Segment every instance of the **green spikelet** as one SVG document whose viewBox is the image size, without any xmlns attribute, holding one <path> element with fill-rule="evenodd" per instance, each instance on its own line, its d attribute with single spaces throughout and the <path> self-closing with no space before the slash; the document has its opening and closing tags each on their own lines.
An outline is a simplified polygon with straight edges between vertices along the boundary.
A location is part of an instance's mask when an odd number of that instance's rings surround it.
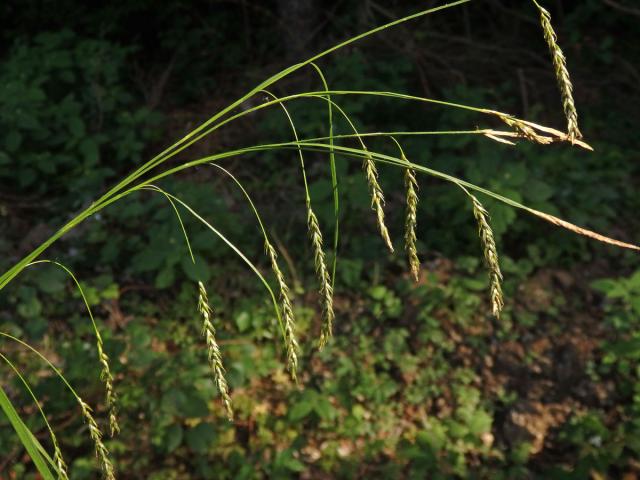
<svg viewBox="0 0 640 480">
<path fill-rule="evenodd" d="M 492 230 L 488 221 L 489 215 L 487 211 L 477 199 L 474 195 L 469 194 L 473 204 L 473 212 L 478 224 L 479 237 L 482 243 L 485 261 L 489 270 L 490 284 L 490 291 L 493 315 L 498 319 L 504 306 L 503 293 L 502 294 L 501 282 L 503 278 L 501 273 L 496 245 Z"/>
<path fill-rule="evenodd" d="M 52 439 L 54 446 L 54 454 L 53 458 L 58 474 L 59 479 L 64 480 L 68 480 L 68 468 L 63 458 L 62 453 L 56 438 L 53 434 Z"/>
<path fill-rule="evenodd" d="M 115 480 L 115 470 L 110 460 L 108 451 L 102 440 L 102 434 L 92 414 L 91 408 L 83 401 L 79 399 L 80 404 L 83 416 L 88 425 L 90 436 L 94 442 L 95 451 L 103 473 L 104 478 L 107 480 Z"/>
<path fill-rule="evenodd" d="M 405 249 L 408 257 L 408 261 L 412 277 L 417 282 L 419 278 L 420 266 L 420 262 L 417 253 L 417 237 L 416 233 L 417 223 L 417 215 L 418 197 L 417 192 L 418 186 L 415 171 L 410 168 L 406 168 L 404 172 L 404 177 L 406 193 L 406 205 L 405 228 L 404 241 L 405 239 Z M 402 159 L 407 162 L 409 161 L 402 152 Z"/>
<path fill-rule="evenodd" d="M 566 63 L 566 58 L 557 42 L 557 36 L 551 23 L 551 17 L 550 13 L 534 0 L 534 3 L 538 9 L 540 14 L 540 20 L 544 35 L 545 40 L 551 53 L 557 82 L 560 90 L 565 116 L 567 120 L 567 133 L 571 142 L 577 139 L 581 139 L 582 135 L 578 127 L 578 116 L 573 97 L 573 88 Z"/>
<path fill-rule="evenodd" d="M 279 267 L 277 260 L 277 254 L 273 246 L 267 241 L 265 241 L 265 249 L 270 259 L 271 263 L 272 269 L 276 277 L 279 288 L 285 334 L 285 344 L 287 360 L 287 367 L 293 379 L 297 382 L 298 353 L 300 349 L 296 339 L 295 328 L 295 319 L 292 305 L 290 297 L 290 292 L 282 272 Z"/>
<path fill-rule="evenodd" d="M 363 161 L 363 167 L 370 191 L 372 208 L 376 213 L 378 229 L 382 237 L 390 252 L 394 251 L 387 227 L 385 223 L 384 204 L 384 195 L 378 181 L 378 172 L 374 161 L 371 155 L 367 154 Z"/>
<path fill-rule="evenodd" d="M 319 348 L 322 349 L 332 335 L 333 323 L 335 316 L 333 308 L 333 290 L 331 285 L 331 281 L 325 258 L 325 254 L 323 248 L 323 240 L 322 235 L 317 218 L 309 203 L 307 203 L 308 223 L 308 230 L 312 241 L 312 245 L 314 253 L 314 260 L 316 272 L 320 283 L 320 292 L 323 309 L 323 315 L 324 319 L 319 342 Z"/>
<path fill-rule="evenodd" d="M 229 420 L 233 420 L 233 410 L 227 382 L 225 376 L 225 370 L 223 365 L 221 352 L 215 336 L 216 332 L 211 320 L 212 310 L 209 304 L 206 289 L 202 282 L 198 282 L 199 292 L 198 305 L 198 309 L 202 317 L 202 334 L 205 338 L 208 355 L 208 360 L 213 374 L 213 378 L 219 392 Z"/>
</svg>

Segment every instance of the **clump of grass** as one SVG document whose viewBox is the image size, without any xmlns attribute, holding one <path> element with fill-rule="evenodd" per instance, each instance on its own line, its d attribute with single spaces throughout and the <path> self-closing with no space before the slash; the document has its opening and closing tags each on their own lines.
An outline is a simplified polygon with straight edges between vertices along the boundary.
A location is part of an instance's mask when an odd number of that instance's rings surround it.
<svg viewBox="0 0 640 480">
<path fill-rule="evenodd" d="M 78 397 L 83 416 L 88 425 L 90 436 L 94 443 L 96 454 L 105 479 L 108 480 L 115 480 L 115 471 L 110 459 L 108 451 L 102 440 L 102 433 L 97 424 L 92 414 L 92 411 L 88 404 Z"/>
<path fill-rule="evenodd" d="M 395 132 L 399 135 L 432 134 L 481 134 L 496 141 L 512 144 L 508 138 L 524 138 L 540 144 L 569 141 L 575 145 L 592 150 L 581 138 L 566 61 L 551 25 L 549 13 L 533 0 L 540 11 L 545 38 L 551 51 L 568 124 L 567 133 L 562 132 L 491 110 L 392 92 L 352 91 L 331 91 L 314 61 L 363 38 L 409 20 L 466 3 L 470 0 L 458 0 L 447 4 L 410 15 L 355 36 L 312 57 L 276 73 L 218 112 L 184 137 L 131 173 L 59 229 L 49 238 L 0 276 L 0 290 L 32 263 L 55 242 L 82 222 L 106 207 L 132 193 L 145 189 L 155 190 L 165 195 L 175 210 L 189 246 L 184 226 L 174 202 L 182 206 L 227 244 L 256 274 L 270 294 L 285 342 L 287 368 L 296 382 L 297 376 L 299 346 L 295 335 L 295 321 L 289 288 L 278 265 L 276 251 L 270 242 L 256 209 L 242 185 L 232 176 L 249 200 L 265 237 L 265 248 L 279 287 L 280 309 L 274 292 L 256 266 L 228 239 L 180 199 L 154 186 L 154 182 L 192 167 L 250 154 L 295 149 L 299 152 L 306 192 L 307 224 L 311 239 L 325 315 L 320 341 L 321 347 L 332 334 L 334 316 L 332 279 L 335 275 L 335 257 L 333 269 L 334 275 L 330 275 L 326 265 L 320 226 L 311 204 L 302 155 L 304 149 L 328 151 L 330 155 L 336 224 L 334 248 L 338 245 L 338 210 L 337 175 L 334 163 L 335 154 L 361 159 L 371 197 L 371 207 L 376 213 L 378 229 L 387 247 L 393 253 L 393 247 L 385 221 L 383 192 L 378 180 L 377 161 L 404 169 L 406 195 L 405 244 L 412 276 L 417 279 L 420 267 L 416 244 L 417 206 L 418 201 L 416 171 L 459 185 L 471 199 L 486 262 L 489 270 L 492 312 L 498 318 L 504 305 L 501 283 L 502 279 L 494 236 L 489 223 L 489 214 L 480 202 L 466 188 L 481 192 L 510 206 L 524 210 L 556 225 L 607 243 L 636 250 L 640 247 L 612 239 L 525 206 L 501 195 L 442 172 L 410 162 L 403 154 L 399 158 L 368 151 L 361 137 L 368 135 L 392 135 L 391 131 L 360 135 L 345 112 L 331 99 L 332 95 L 365 95 L 417 101 L 497 116 L 514 131 L 507 132 L 491 130 L 436 132 Z M 282 105 L 294 131 L 295 141 L 250 146 L 226 151 L 178 164 L 157 172 L 158 167 L 203 138 L 228 123 L 270 105 Z M 283 102 L 299 98 L 315 98 L 327 100 L 329 107 L 329 137 L 301 141 Z M 269 102 L 245 109 L 238 109 L 250 98 L 306 65 L 315 66 L 323 80 L 324 91 L 299 93 Z M 233 414 L 220 352 L 211 318 L 212 313 L 203 284 L 199 283 L 199 309 L 203 319 L 203 330 L 215 382 L 220 392 L 229 417 Z M 32 349 L 51 366 L 74 394 L 80 405 L 96 448 L 96 453 L 106 479 L 113 480 L 115 476 L 101 433 L 88 405 L 78 396 L 61 373 L 37 351 L 17 338 L 1 332 L 0 336 L 10 338 Z M 96 337 L 102 377 L 106 385 L 110 426 L 113 434 L 118 428 L 115 412 L 116 399 L 108 357 L 104 352 L 103 343 L 92 316 Z M 335 139 L 347 135 L 333 135 L 332 106 L 344 116 L 362 145 L 362 150 L 334 144 Z M 54 462 L 66 476 L 66 465 L 55 441 Z M 39 453 L 32 449 L 30 453 L 36 463 Z M 33 445 L 21 438 L 28 450 Z M 23 428 L 14 420 L 16 431 Z"/>
<path fill-rule="evenodd" d="M 229 420 L 233 421 L 233 414 L 232 401 L 229 394 L 228 384 L 225 377 L 225 370 L 223 365 L 221 352 L 216 339 L 216 331 L 211 320 L 212 312 L 208 299 L 206 288 L 202 282 L 198 282 L 199 295 L 198 298 L 198 310 L 202 317 L 202 334 L 205 338 L 207 349 L 208 359 L 213 375 L 214 382 L 219 392 Z"/>
<path fill-rule="evenodd" d="M 551 23 L 551 14 L 545 9 L 535 0 L 532 1 L 538 9 L 540 14 L 540 20 L 545 40 L 550 50 L 554 66 L 557 82 L 560 89 L 564 112 L 567 120 L 567 131 L 569 136 L 569 140 L 573 143 L 576 139 L 581 139 L 582 135 L 578 127 L 578 116 L 573 97 L 573 88 L 566 63 L 566 58 L 557 42 L 557 36 Z"/>
<path fill-rule="evenodd" d="M 377 224 L 380 233 L 388 249 L 389 249 L 392 254 L 394 250 L 385 222 L 384 203 L 384 197 L 382 189 L 378 181 L 378 172 L 373 157 L 369 154 L 367 149 L 363 145 L 363 149 L 366 151 L 363 161 L 363 167 L 370 192 L 371 198 L 371 207 L 376 212 Z"/>
</svg>

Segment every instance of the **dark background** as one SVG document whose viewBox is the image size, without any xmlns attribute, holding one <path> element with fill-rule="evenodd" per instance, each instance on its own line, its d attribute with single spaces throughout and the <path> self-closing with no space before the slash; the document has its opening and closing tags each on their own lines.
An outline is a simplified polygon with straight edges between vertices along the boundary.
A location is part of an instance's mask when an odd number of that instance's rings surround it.
<svg viewBox="0 0 640 480">
<path fill-rule="evenodd" d="M 456 187 L 420 176 L 419 251 L 424 270 L 417 286 L 409 280 L 402 250 L 404 195 L 400 170 L 380 166 L 388 221 L 398 253 L 390 257 L 379 239 L 360 165 L 338 158 L 341 192 L 341 240 L 336 283 L 336 339 L 323 353 L 314 348 L 321 321 L 305 221 L 304 194 L 295 152 L 229 159 L 225 164 L 249 190 L 275 240 L 293 290 L 303 351 L 300 389 L 286 379 L 279 336 L 262 285 L 222 243 L 189 219 L 186 224 L 201 268 L 191 267 L 173 212 L 163 199 L 144 192 L 127 198 L 83 223 L 46 253 L 70 266 L 83 283 L 99 321 L 116 376 L 123 432 L 106 443 L 123 478 L 629 478 L 640 474 L 639 300 L 638 256 L 574 235 L 480 196 L 490 213 L 505 276 L 506 311 L 499 322 L 491 318 L 481 248 L 469 202 Z M 0 12 L 0 232 L 0 269 L 7 269 L 127 173 L 273 73 L 362 31 L 430 6 L 437 2 L 283 1 L 272 2 L 232 1 L 33 2 L 3 2 Z M 410 160 L 465 179 L 543 211 L 625 241 L 638 243 L 638 110 L 639 90 L 638 7 L 629 0 L 550 1 L 545 2 L 568 60 L 582 132 L 595 149 L 593 154 L 562 145 L 546 147 L 520 142 L 515 148 L 474 137 L 408 137 L 402 144 Z M 499 110 L 560 129 L 565 123 L 551 60 L 532 2 L 475 1 L 402 25 L 345 48 L 319 62 L 332 89 L 395 91 Z M 0 327 L 42 348 L 104 420 L 103 393 L 89 323 L 70 281 L 47 265 L 24 272 L 0 294 Z M 254 217 L 233 183 L 213 169 L 202 167 L 163 181 L 162 187 L 186 200 L 232 240 L 267 274 L 268 264 Z M 74 479 L 98 478 L 87 431 L 63 387 L 30 355 L 3 340 L 0 349 L 27 373 L 58 435 Z M 498 127 L 493 120 L 469 112 L 397 101 L 345 96 L 337 100 L 362 131 L 453 130 Z M 192 159 L 234 147 L 291 139 L 291 131 L 281 110 L 270 109 L 235 122 L 190 148 L 180 159 Z M 211 383 L 196 312 L 196 279 L 204 278 L 209 288 L 238 418 L 229 424 Z M 312 199 L 329 247 L 333 233 L 333 204 L 328 164 L 324 155 L 307 155 Z M 30 478 L 31 465 L 5 420 L 0 419 L 0 478 Z M 288 105 L 303 137 L 326 135 L 325 106 L 304 100 Z M 41 441 L 48 446 L 46 432 L 18 381 L 2 366 L 0 376 Z M 322 88 L 315 71 L 305 68 L 272 88 L 277 95 Z M 371 141 L 371 149 L 395 155 L 394 144 L 384 139 Z M 337 133 L 347 133 L 347 124 L 336 122 Z"/>
</svg>

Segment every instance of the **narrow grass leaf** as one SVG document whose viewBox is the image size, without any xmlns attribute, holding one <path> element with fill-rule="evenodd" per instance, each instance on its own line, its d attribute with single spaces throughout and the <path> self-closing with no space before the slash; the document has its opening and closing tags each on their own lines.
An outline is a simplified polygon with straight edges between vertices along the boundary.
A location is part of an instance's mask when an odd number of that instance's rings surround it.
<svg viewBox="0 0 640 480">
<path fill-rule="evenodd" d="M 4 387 L 0 386 L 0 406 L 14 429 L 20 441 L 31 458 L 38 471 L 44 480 L 56 480 L 47 465 L 41 454 L 34 438 L 29 430 L 19 416 L 16 410 L 5 392 Z"/>
<path fill-rule="evenodd" d="M 14 364 L 4 355 L 0 352 L 0 357 L 13 371 L 20 380 L 32 399 L 38 410 L 48 430 L 54 449 L 54 454 L 53 459 L 54 467 L 60 480 L 68 480 L 68 468 L 64 459 L 56 436 L 48 420 L 38 399 L 27 381 Z"/>
</svg>

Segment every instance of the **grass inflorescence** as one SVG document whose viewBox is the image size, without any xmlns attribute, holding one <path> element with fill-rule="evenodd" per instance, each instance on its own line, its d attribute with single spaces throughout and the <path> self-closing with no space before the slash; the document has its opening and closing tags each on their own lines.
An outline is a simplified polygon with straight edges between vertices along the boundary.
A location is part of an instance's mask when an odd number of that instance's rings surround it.
<svg viewBox="0 0 640 480">
<path fill-rule="evenodd" d="M 287 363 L 287 368 L 294 381 L 297 381 L 298 355 L 300 348 L 296 338 L 295 319 L 290 294 L 290 290 L 285 280 L 285 278 L 278 264 L 276 250 L 269 242 L 265 242 L 265 249 L 270 260 L 272 269 L 276 277 L 279 289 L 284 330 L 285 344 Z"/>
<path fill-rule="evenodd" d="M 582 138 L 582 134 L 578 127 L 578 116 L 573 97 L 573 88 L 566 62 L 566 58 L 557 41 L 557 36 L 551 22 L 551 14 L 535 0 L 532 0 L 540 12 L 540 20 L 545 40 L 547 44 L 551 54 L 557 81 L 561 94 L 563 107 L 567 122 L 567 131 L 571 142 Z"/>
<path fill-rule="evenodd" d="M 112 437 L 120 431 L 120 429 L 117 418 L 117 397 L 115 392 L 113 376 L 109 366 L 109 358 L 104 351 L 101 339 L 97 342 L 98 350 L 98 354 L 102 369 L 101 367 L 100 377 L 103 381 L 105 385 L 106 395 L 106 402 L 109 412 L 109 424 Z"/>
<path fill-rule="evenodd" d="M 97 457 L 104 476 L 105 480 L 115 480 L 115 470 L 109 457 L 109 453 L 102 439 L 102 433 L 97 424 L 93 416 L 92 411 L 88 404 L 81 399 L 78 399 L 82 411 L 82 415 L 88 426 L 90 436 L 94 443 L 95 451 Z"/>
<path fill-rule="evenodd" d="M 384 202 L 384 197 L 382 189 L 378 181 L 378 171 L 372 156 L 368 152 L 364 146 L 365 154 L 363 161 L 363 167 L 370 192 L 371 200 L 371 208 L 375 211 L 378 229 L 381 236 L 390 252 L 393 254 L 394 250 L 388 229 L 385 223 Z"/>
<path fill-rule="evenodd" d="M 416 233 L 417 225 L 417 215 L 418 197 L 417 193 L 418 185 L 416 175 L 414 170 L 410 168 L 406 168 L 404 174 L 404 179 L 406 194 L 405 235 L 404 233 L 405 249 L 407 254 L 411 275 L 417 283 L 419 279 L 420 265 L 420 261 L 417 254 L 417 237 Z"/>
<path fill-rule="evenodd" d="M 490 287 L 490 296 L 492 308 L 492 313 L 498 319 L 504 306 L 504 301 L 501 283 L 503 279 L 500 267 L 497 249 L 492 229 L 489 223 L 489 214 L 476 197 L 463 188 L 472 201 L 473 213 L 478 225 L 478 233 L 482 244 L 484 259 L 489 271 Z"/>
<path fill-rule="evenodd" d="M 58 475 L 61 480 L 68 480 L 68 468 L 66 463 L 62 455 L 62 453 L 57 441 L 54 441 L 54 454 L 53 458 L 57 471 Z"/>
<path fill-rule="evenodd" d="M 319 344 L 322 349 L 332 335 L 333 321 L 335 317 L 333 306 L 333 288 L 325 257 L 323 241 L 323 235 L 316 215 L 313 210 L 307 177 L 303 152 L 302 148 L 297 148 L 298 152 L 300 163 L 305 194 L 305 205 L 307 212 L 307 222 L 308 232 L 312 246 L 315 270 L 317 275 L 320 286 L 319 291 L 321 299 L 323 318 L 323 324 Z M 295 141 L 299 143 L 299 137 L 295 124 L 291 115 L 285 105 L 281 102 L 281 106 L 291 127 Z M 315 66 L 320 75 L 326 88 L 326 84 L 320 70 Z M 278 99 L 272 93 L 264 91 L 273 98 Z M 332 106 L 332 101 L 328 98 L 328 104 Z"/>
<path fill-rule="evenodd" d="M 109 413 L 109 422 L 111 437 L 118 433 L 120 429 L 117 417 L 117 397 L 114 384 L 114 378 L 111 372 L 110 361 L 108 356 L 104 350 L 104 343 L 91 308 L 83 288 L 81 284 L 73 272 L 66 266 L 60 262 L 44 259 L 36 261 L 30 263 L 29 266 L 41 264 L 50 264 L 60 268 L 72 279 L 83 301 L 91 322 L 96 341 L 96 347 L 98 355 L 98 361 L 101 367 L 99 375 L 105 386 L 106 396 L 106 402 Z"/>
<path fill-rule="evenodd" d="M 309 207 L 308 210 L 308 230 L 313 244 L 315 268 L 320 281 L 320 294 L 323 307 L 323 318 L 324 318 L 319 341 L 319 348 L 323 348 L 326 344 L 328 340 L 333 334 L 333 323 L 335 316 L 333 305 L 333 290 L 330 277 L 326 263 L 322 240 L 322 236 L 316 215 Z"/>
<path fill-rule="evenodd" d="M 24 376 L 22 375 L 20 371 L 4 354 L 0 353 L 0 359 L 6 363 L 20 380 L 28 392 L 37 408 L 48 430 L 53 447 L 54 450 L 53 461 L 59 480 L 68 480 L 68 468 L 63 456 L 57 437 L 48 420 L 38 399 Z"/>
<path fill-rule="evenodd" d="M 225 369 L 223 365 L 221 352 L 216 337 L 216 332 L 211 319 L 213 311 L 210 306 L 206 289 L 202 282 L 198 282 L 198 310 L 202 318 L 202 334 L 205 338 L 207 350 L 207 355 L 210 367 L 213 374 L 213 379 L 220 395 L 229 420 L 233 420 L 233 414 L 232 401 L 229 394 L 228 384 L 225 377 Z"/>
</svg>

